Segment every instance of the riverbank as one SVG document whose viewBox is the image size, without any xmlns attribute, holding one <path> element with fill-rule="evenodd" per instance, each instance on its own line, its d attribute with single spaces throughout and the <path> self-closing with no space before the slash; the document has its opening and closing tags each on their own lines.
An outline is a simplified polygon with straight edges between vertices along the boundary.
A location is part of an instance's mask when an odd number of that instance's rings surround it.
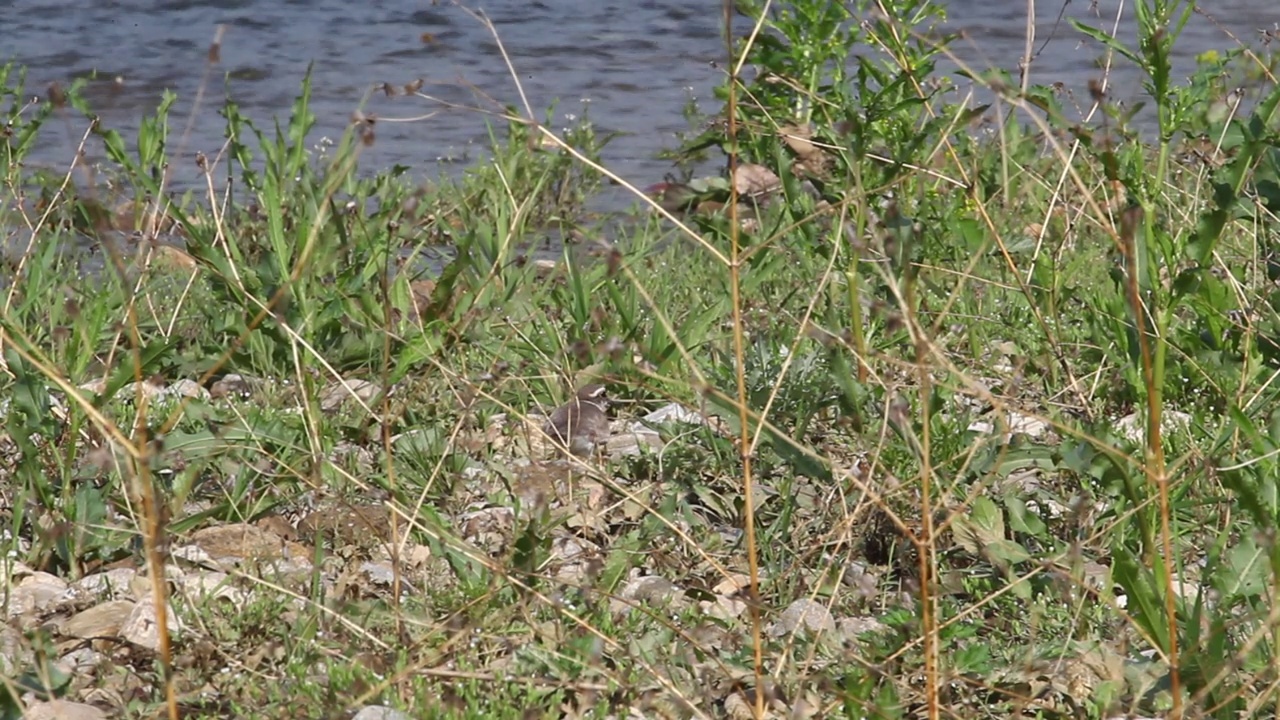
<svg viewBox="0 0 1280 720">
<path fill-rule="evenodd" d="M 749 717 L 757 698 L 774 715 L 1073 717 L 1257 715 L 1273 703 L 1270 652 L 1280 641 L 1268 594 L 1277 573 L 1273 379 L 1280 358 L 1275 213 L 1280 207 L 1275 58 L 1239 48 L 1204 55 L 1187 83 L 1169 68 L 1181 3 L 1148 2 L 1136 46 L 1077 27 L 1145 75 L 1158 141 L 1132 127 L 1134 106 L 1113 101 L 1101 69 L 1087 126 L 1064 106 L 1082 100 L 997 72 L 974 72 L 997 104 L 958 103 L 927 27 L 937 7 L 901 0 L 890 17 L 853 24 L 838 4 L 795 2 L 765 19 L 760 35 L 735 18 L 747 74 L 671 153 L 680 167 L 726 170 L 631 183 L 598 162 L 608 137 L 583 117 L 555 124 L 536 106 L 490 117 L 490 159 L 426 185 L 405 168 L 364 166 L 386 123 L 358 114 L 342 139 L 316 137 L 308 83 L 276 125 L 257 125 L 226 104 L 226 150 L 197 159 L 202 181 L 178 194 L 167 183 L 176 124 L 163 104 L 130 139 L 103 125 L 84 140 L 104 148 L 98 165 L 36 173 L 23 163 L 52 126 L 93 111 L 76 86 L 6 108 L 4 348 L 3 522 L 9 586 L 3 662 L 25 704 L 59 696 L 115 717 L 329 716 L 389 705 L 415 716 Z M 594 381 L 606 385 L 612 425 L 586 457 L 564 457 L 543 432 L 545 414 Z M 634 209 L 602 218 L 589 204 L 606 183 L 632 191 Z M 30 95 L 12 67 L 0 82 L 14 99 Z"/>
</svg>

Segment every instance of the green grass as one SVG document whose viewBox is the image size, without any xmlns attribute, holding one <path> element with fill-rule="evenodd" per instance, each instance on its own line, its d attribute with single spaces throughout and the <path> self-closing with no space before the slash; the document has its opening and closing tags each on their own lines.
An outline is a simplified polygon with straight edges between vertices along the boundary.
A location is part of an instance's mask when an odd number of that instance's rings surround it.
<svg viewBox="0 0 1280 720">
<path fill-rule="evenodd" d="M 492 158 L 456 178 L 418 185 L 405 167 L 356 173 L 374 127 L 359 124 L 324 153 L 312 152 L 309 82 L 275 127 L 262 130 L 225 105 L 230 156 L 204 164 L 213 188 L 171 193 L 164 170 L 174 147 L 166 101 L 132 139 L 98 128 L 109 161 L 93 172 L 34 173 L 21 162 L 61 115 L 90 112 L 72 86 L 64 103 L 27 107 L 20 68 L 0 72 L 7 123 L 0 222 L 10 247 L 0 308 L 4 411 L 0 515 L 8 556 L 69 581 L 112 567 L 175 564 L 194 577 L 210 570 L 170 556 L 204 529 L 259 523 L 293 540 L 286 567 L 260 559 L 224 569 L 237 600 L 200 599 L 173 587 L 133 589 L 139 603 L 170 601 L 184 629 L 156 650 L 112 644 L 114 670 L 51 671 L 68 648 L 40 612 L 10 621 L 20 638 L 4 672 L 27 689 L 106 704 L 116 717 L 335 716 L 374 703 L 432 717 L 618 716 L 630 708 L 661 717 L 717 717 L 759 697 L 776 712 L 849 717 L 1266 717 L 1275 715 L 1280 503 L 1274 380 L 1280 344 L 1275 248 L 1280 194 L 1275 59 L 1238 48 L 1202 57 L 1194 78 L 1172 78 L 1168 58 L 1191 6 L 1170 0 L 1139 2 L 1140 43 L 1132 47 L 1077 26 L 1145 73 L 1155 127 L 1138 125 L 1105 95 L 1087 128 L 1065 113 L 1052 90 L 974 68 L 1003 110 L 947 105 L 930 89 L 956 82 L 933 67 L 947 47 L 925 37 L 942 10 L 921 0 L 900 0 L 864 24 L 832 3 L 739 4 L 762 34 L 735 20 L 735 52 L 763 71 L 721 88 L 718 119 L 670 154 L 690 159 L 727 152 L 780 178 L 765 202 L 736 197 L 730 178 L 690 178 L 684 213 L 592 217 L 584 207 L 602 183 L 601 138 L 585 120 L 559 137 L 514 110 L 492 124 Z M 665 449 L 590 467 L 530 462 L 526 414 L 560 403 L 584 377 L 605 377 L 626 419 L 675 401 L 718 417 L 715 428 L 675 423 L 657 427 Z M 228 372 L 251 378 L 248 395 L 148 398 L 137 382 L 194 380 L 207 388 Z M 309 536 L 307 516 L 371 505 L 385 525 Z M 823 632 L 777 630 L 788 606 L 808 598 L 830 609 Z M 578 238 L 550 270 L 531 257 L 549 234 Z M 356 379 L 376 386 L 359 401 L 336 402 Z M 1146 433 L 1125 433 L 1119 421 L 1132 414 Z M 226 176 L 237 180 L 230 203 L 217 188 Z"/>
</svg>

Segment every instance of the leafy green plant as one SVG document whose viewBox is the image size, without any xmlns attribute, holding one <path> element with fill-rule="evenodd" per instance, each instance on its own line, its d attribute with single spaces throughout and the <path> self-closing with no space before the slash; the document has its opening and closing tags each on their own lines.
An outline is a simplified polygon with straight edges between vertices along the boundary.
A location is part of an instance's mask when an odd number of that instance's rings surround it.
<svg viewBox="0 0 1280 720">
<path fill-rule="evenodd" d="M 3 164 L 6 174 L 5 181 L 13 185 L 22 161 L 35 145 L 41 128 L 55 108 L 53 103 L 31 104 L 29 95 L 25 91 L 26 69 L 10 62 L 0 66 L 0 98 L 4 98 L 6 106 L 2 112 L 6 131 L 3 135 Z"/>
</svg>

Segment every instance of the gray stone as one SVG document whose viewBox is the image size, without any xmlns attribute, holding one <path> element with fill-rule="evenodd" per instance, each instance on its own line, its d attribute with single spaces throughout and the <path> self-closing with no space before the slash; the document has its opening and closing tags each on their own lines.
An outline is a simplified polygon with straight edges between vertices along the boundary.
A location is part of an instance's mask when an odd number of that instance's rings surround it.
<svg viewBox="0 0 1280 720">
<path fill-rule="evenodd" d="M 384 706 L 366 706 L 354 715 L 352 720 L 413 720 L 410 716 L 400 711 Z"/>
<path fill-rule="evenodd" d="M 806 598 L 802 598 L 792 603 L 781 615 L 778 621 L 769 626 L 766 631 L 771 636 L 778 637 L 796 632 L 802 629 L 815 633 L 820 632 L 833 632 L 836 628 L 836 622 L 828 608 L 822 603 Z"/>
<path fill-rule="evenodd" d="M 47 702 L 39 702 L 28 705 L 23 715 L 24 720 L 106 720 L 107 716 L 103 711 L 93 706 L 89 705 L 61 700 L 54 700 Z"/>
</svg>

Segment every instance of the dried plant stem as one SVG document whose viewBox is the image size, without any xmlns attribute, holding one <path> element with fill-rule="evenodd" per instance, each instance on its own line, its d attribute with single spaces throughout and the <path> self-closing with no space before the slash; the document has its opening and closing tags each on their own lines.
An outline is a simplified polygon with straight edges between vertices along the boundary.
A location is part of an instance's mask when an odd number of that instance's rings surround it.
<svg viewBox="0 0 1280 720">
<path fill-rule="evenodd" d="M 1125 287 L 1139 348 L 1143 381 L 1146 387 L 1146 425 L 1144 467 L 1149 487 L 1157 491 L 1160 533 L 1160 558 L 1156 554 L 1156 543 L 1152 523 L 1145 517 L 1140 517 L 1139 523 L 1142 534 L 1144 563 L 1154 571 L 1158 561 L 1162 565 L 1167 638 L 1160 638 L 1167 643 L 1166 655 L 1169 666 L 1172 701 L 1171 718 L 1183 717 L 1178 651 L 1178 629 L 1174 582 L 1173 552 L 1171 534 L 1168 477 L 1163 449 L 1162 422 L 1165 344 L 1163 340 L 1162 314 L 1157 312 L 1152 316 L 1152 309 L 1144 302 L 1139 285 L 1140 261 L 1136 243 L 1143 211 L 1135 207 L 1122 216 L 1120 238 L 1126 266 Z"/>
<path fill-rule="evenodd" d="M 740 428 L 739 450 L 742 464 L 743 516 L 746 549 L 750 581 L 750 610 L 753 644 L 753 665 L 755 678 L 754 711 L 756 717 L 764 717 L 766 696 L 759 583 L 759 563 L 755 524 L 755 503 L 752 472 L 752 437 L 746 387 L 744 323 L 741 284 L 740 230 L 736 171 L 739 159 L 736 152 L 738 63 L 734 62 L 734 43 L 733 26 L 734 2 L 725 0 L 723 5 L 725 38 L 729 61 L 728 95 L 726 105 L 728 146 L 728 172 L 730 192 L 728 207 L 730 244 L 729 269 L 730 277 L 734 355 L 736 363 L 737 404 Z M 766 8 L 757 22 L 762 22 Z"/>
</svg>

